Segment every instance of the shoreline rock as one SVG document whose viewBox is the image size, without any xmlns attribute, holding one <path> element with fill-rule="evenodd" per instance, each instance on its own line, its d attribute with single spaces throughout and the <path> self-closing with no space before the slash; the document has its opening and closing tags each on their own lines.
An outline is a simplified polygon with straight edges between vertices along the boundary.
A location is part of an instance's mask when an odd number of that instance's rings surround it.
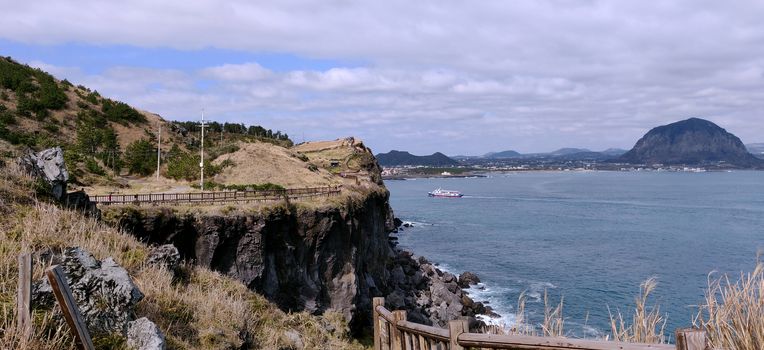
<svg viewBox="0 0 764 350">
<path fill-rule="evenodd" d="M 406 310 L 408 320 L 413 322 L 441 327 L 447 327 L 449 321 L 463 318 L 468 320 L 473 330 L 486 325 L 475 316 L 483 315 L 493 317 L 499 316 L 482 302 L 473 300 L 458 282 L 462 281 L 468 287 L 479 282 L 479 278 L 474 273 L 468 272 L 463 273 L 461 278 L 449 272 L 443 271 L 422 256 L 416 256 L 410 251 L 391 247 L 395 254 L 393 262 L 388 268 L 390 277 L 389 284 L 393 290 L 385 297 L 386 307 L 392 310 Z"/>
</svg>

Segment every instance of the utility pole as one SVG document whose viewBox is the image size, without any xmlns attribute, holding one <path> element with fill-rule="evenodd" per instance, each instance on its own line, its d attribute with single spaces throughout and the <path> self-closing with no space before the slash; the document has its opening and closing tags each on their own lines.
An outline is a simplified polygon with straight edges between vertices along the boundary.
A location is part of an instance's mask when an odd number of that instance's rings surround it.
<svg viewBox="0 0 764 350">
<path fill-rule="evenodd" d="M 161 149 L 161 122 L 159 123 L 158 136 L 157 157 L 157 166 L 156 177 L 157 181 L 159 181 L 160 173 L 160 169 Z"/>
<path fill-rule="evenodd" d="M 200 187 L 203 192 L 204 190 L 204 153 L 203 149 L 204 145 L 204 129 L 205 125 L 204 116 L 204 109 L 202 109 L 201 122 L 201 139 L 200 156 L 200 160 L 201 160 L 199 164 L 200 168 Z"/>
</svg>

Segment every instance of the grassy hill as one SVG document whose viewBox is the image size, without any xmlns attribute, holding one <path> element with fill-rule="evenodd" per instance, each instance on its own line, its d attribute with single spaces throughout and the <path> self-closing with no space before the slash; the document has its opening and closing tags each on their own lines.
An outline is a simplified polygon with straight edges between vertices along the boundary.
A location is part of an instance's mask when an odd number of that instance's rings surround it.
<svg viewBox="0 0 764 350">
<path fill-rule="evenodd" d="M 130 187 L 130 179 L 145 177 L 156 172 L 157 132 L 162 129 L 162 161 L 161 176 L 174 180 L 191 180 L 199 177 L 199 150 L 201 146 L 199 125 L 195 122 L 170 122 L 155 114 L 134 108 L 122 102 L 113 100 L 83 86 L 75 86 L 66 80 L 59 80 L 42 70 L 25 65 L 6 57 L 0 57 L 0 158 L 17 157 L 28 149 L 37 150 L 57 146 L 63 147 L 72 182 L 78 186 Z M 288 148 L 293 145 L 287 134 L 259 126 L 211 121 L 205 131 L 209 135 L 205 139 L 205 173 L 213 176 L 231 163 L 216 166 L 212 163 L 218 156 L 237 151 L 242 143 L 267 143 Z"/>
</svg>

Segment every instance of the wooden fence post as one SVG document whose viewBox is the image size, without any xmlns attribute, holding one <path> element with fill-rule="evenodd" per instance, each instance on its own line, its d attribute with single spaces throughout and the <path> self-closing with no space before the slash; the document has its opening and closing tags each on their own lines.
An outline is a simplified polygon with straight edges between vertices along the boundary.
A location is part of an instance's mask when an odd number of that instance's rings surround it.
<svg viewBox="0 0 764 350">
<path fill-rule="evenodd" d="M 20 333 L 23 334 L 25 340 L 29 340 L 32 331 L 31 312 L 31 296 L 32 274 L 32 256 L 28 253 L 18 255 L 18 268 L 19 270 L 17 296 L 17 320 Z"/>
<path fill-rule="evenodd" d="M 405 350 L 405 347 L 403 333 L 399 330 L 397 325 L 398 321 L 402 321 L 406 320 L 406 311 L 402 310 L 397 310 L 392 312 L 395 323 L 391 324 L 392 335 L 393 333 L 391 350 Z"/>
<path fill-rule="evenodd" d="M 458 342 L 458 337 L 463 333 L 469 332 L 468 320 L 451 320 L 449 323 L 450 341 L 450 345 L 449 350 L 464 350 L 464 347 L 460 346 Z"/>
<path fill-rule="evenodd" d="M 700 329 L 686 328 L 684 329 L 677 329 L 675 333 L 676 343 L 676 350 L 703 350 L 707 349 L 707 339 L 706 332 Z"/>
<path fill-rule="evenodd" d="M 60 266 L 56 265 L 49 268 L 45 271 L 55 296 L 65 318 L 71 329 L 72 333 L 80 346 L 84 350 L 93 350 L 95 349 L 84 321 L 75 302 L 63 271 Z"/>
<path fill-rule="evenodd" d="M 384 306 L 384 297 L 374 297 L 372 305 L 372 318 L 373 322 L 374 350 L 381 350 L 382 346 L 381 345 L 381 330 L 380 317 L 377 311 L 377 306 Z"/>
</svg>

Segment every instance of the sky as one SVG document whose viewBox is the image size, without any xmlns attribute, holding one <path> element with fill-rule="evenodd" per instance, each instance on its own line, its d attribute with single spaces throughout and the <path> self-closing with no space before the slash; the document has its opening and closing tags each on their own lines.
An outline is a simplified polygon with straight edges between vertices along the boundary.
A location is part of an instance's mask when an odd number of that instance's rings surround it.
<svg viewBox="0 0 764 350">
<path fill-rule="evenodd" d="M 567 146 L 593 149 L 629 148 L 652 127 L 692 117 L 707 118 L 740 137 L 745 143 L 764 142 L 764 1 L 675 0 L 671 1 L 618 0 L 415 1 L 403 0 L 368 1 L 364 0 L 279 1 L 143 0 L 136 1 L 56 0 L 16 1 L 0 0 L 0 54 L 30 65 L 171 120 L 198 120 L 203 108 L 208 119 L 261 125 L 288 133 L 296 142 L 357 136 L 375 151 L 406 150 L 416 154 L 478 155 L 493 151 L 544 152 Z"/>
</svg>

